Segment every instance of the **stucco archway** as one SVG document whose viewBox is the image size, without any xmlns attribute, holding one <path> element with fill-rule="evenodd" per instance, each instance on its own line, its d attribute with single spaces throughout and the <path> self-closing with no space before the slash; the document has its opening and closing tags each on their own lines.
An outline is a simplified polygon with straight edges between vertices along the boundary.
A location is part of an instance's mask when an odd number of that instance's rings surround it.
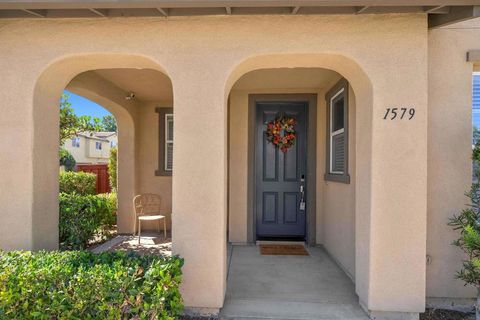
<svg viewBox="0 0 480 320">
<path fill-rule="evenodd" d="M 36 249 L 56 249 L 58 245 L 58 181 L 57 177 L 58 167 L 58 127 L 59 111 L 56 107 L 63 91 L 76 76 L 90 70 L 124 68 L 139 69 L 152 69 L 167 74 L 165 70 L 151 58 L 139 55 L 111 54 L 89 54 L 65 57 L 55 60 L 42 72 L 35 86 L 33 101 L 33 133 L 33 151 L 35 160 L 33 164 L 33 176 L 32 241 L 31 248 Z M 71 85 L 71 89 L 94 100 L 100 102 L 112 111 L 119 121 L 120 141 L 124 140 L 124 156 L 130 157 L 134 155 L 134 131 L 134 123 L 131 115 L 125 108 L 84 86 L 75 86 L 75 80 Z M 119 210 L 130 213 L 129 200 L 134 193 L 135 183 L 134 174 L 135 165 L 134 157 L 126 161 L 119 177 L 119 183 L 128 186 L 121 191 L 123 196 L 128 196 L 122 204 L 119 203 Z M 130 215 L 126 214 L 119 217 L 118 226 L 120 232 L 130 232 L 131 224 L 128 220 Z"/>
<path fill-rule="evenodd" d="M 324 53 L 326 54 L 275 54 L 250 57 L 235 67 L 231 72 L 225 87 L 226 102 L 231 90 L 240 78 L 250 72 L 259 70 L 289 68 L 320 68 L 334 71 L 348 80 L 354 92 L 356 104 L 355 131 L 357 153 L 350 155 L 355 157 L 355 166 L 361 170 L 355 170 L 355 269 L 356 291 L 362 301 L 368 301 L 369 281 L 370 241 L 370 231 L 371 167 L 372 116 L 373 108 L 373 86 L 371 80 L 359 64 L 350 58 L 337 54 Z M 322 173 L 324 168 L 318 168 Z"/>
<path fill-rule="evenodd" d="M 116 102 L 113 96 L 107 96 L 105 87 L 99 85 L 94 82 L 95 79 L 88 79 L 88 75 L 81 77 L 85 74 L 80 74 L 71 81 L 66 89 L 97 103 L 112 113 L 117 122 L 118 130 L 118 169 L 118 178 L 117 197 L 118 201 L 117 222 L 118 232 L 123 233 L 130 231 L 131 225 L 131 200 L 135 194 L 135 128 L 134 115 L 125 105 L 125 101 L 119 101 L 124 97 L 116 97 L 119 98 Z"/>
</svg>

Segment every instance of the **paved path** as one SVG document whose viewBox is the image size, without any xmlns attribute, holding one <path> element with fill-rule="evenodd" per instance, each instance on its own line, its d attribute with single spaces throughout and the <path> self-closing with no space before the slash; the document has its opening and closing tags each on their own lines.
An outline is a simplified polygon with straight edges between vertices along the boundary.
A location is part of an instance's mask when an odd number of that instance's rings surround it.
<svg viewBox="0 0 480 320">
<path fill-rule="evenodd" d="M 307 248 L 311 256 L 261 256 L 257 246 L 233 246 L 229 263 L 229 269 L 227 289 L 225 304 L 220 315 L 222 319 L 299 319 L 316 319 L 369 320 L 359 305 L 352 282 L 321 248 Z"/>
<path fill-rule="evenodd" d="M 167 233 L 167 238 L 164 238 L 163 231 L 161 233 L 149 231 L 142 233 L 141 242 L 142 243 L 138 244 L 138 236 L 128 235 L 119 235 L 112 239 L 96 247 L 91 249 L 91 251 L 96 253 L 108 251 L 134 251 L 140 254 L 149 254 L 171 256 L 172 254 L 172 242 L 170 232 Z"/>
</svg>

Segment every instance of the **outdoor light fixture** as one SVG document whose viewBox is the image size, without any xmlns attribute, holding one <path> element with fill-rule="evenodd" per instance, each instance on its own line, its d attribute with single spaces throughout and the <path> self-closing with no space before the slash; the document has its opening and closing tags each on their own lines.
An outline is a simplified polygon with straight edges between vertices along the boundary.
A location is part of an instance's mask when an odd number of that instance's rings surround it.
<svg viewBox="0 0 480 320">
<path fill-rule="evenodd" d="M 135 97 L 135 93 L 133 92 L 129 92 L 125 97 L 126 100 L 133 100 Z"/>
</svg>

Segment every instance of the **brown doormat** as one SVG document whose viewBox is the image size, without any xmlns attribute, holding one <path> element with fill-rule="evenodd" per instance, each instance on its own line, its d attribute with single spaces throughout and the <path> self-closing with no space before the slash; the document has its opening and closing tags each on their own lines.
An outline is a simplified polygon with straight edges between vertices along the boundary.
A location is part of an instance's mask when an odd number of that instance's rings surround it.
<svg viewBox="0 0 480 320">
<path fill-rule="evenodd" d="M 286 255 L 305 256 L 309 256 L 309 254 L 303 245 L 268 245 L 264 244 L 266 245 L 260 245 L 260 251 L 262 255 Z"/>
</svg>

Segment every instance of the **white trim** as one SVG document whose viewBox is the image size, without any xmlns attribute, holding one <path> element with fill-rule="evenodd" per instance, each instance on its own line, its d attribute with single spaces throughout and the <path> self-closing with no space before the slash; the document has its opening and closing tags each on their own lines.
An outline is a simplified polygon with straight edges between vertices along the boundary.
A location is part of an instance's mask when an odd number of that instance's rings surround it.
<svg viewBox="0 0 480 320">
<path fill-rule="evenodd" d="M 334 100 L 346 90 L 343 86 L 335 95 L 334 94 L 330 100 L 329 109 L 329 124 L 330 122 L 329 131 L 330 146 L 329 159 L 329 173 L 332 174 L 337 174 L 341 175 L 344 174 L 344 171 L 333 171 L 333 138 L 336 136 L 345 132 L 345 122 L 343 128 L 338 130 L 334 132 L 332 132 L 333 124 L 332 122 L 333 118 L 333 100 Z"/>
<path fill-rule="evenodd" d="M 339 134 L 344 133 L 345 129 L 346 128 L 342 128 L 338 130 L 330 133 L 332 134 L 330 135 L 335 136 Z"/>
</svg>

